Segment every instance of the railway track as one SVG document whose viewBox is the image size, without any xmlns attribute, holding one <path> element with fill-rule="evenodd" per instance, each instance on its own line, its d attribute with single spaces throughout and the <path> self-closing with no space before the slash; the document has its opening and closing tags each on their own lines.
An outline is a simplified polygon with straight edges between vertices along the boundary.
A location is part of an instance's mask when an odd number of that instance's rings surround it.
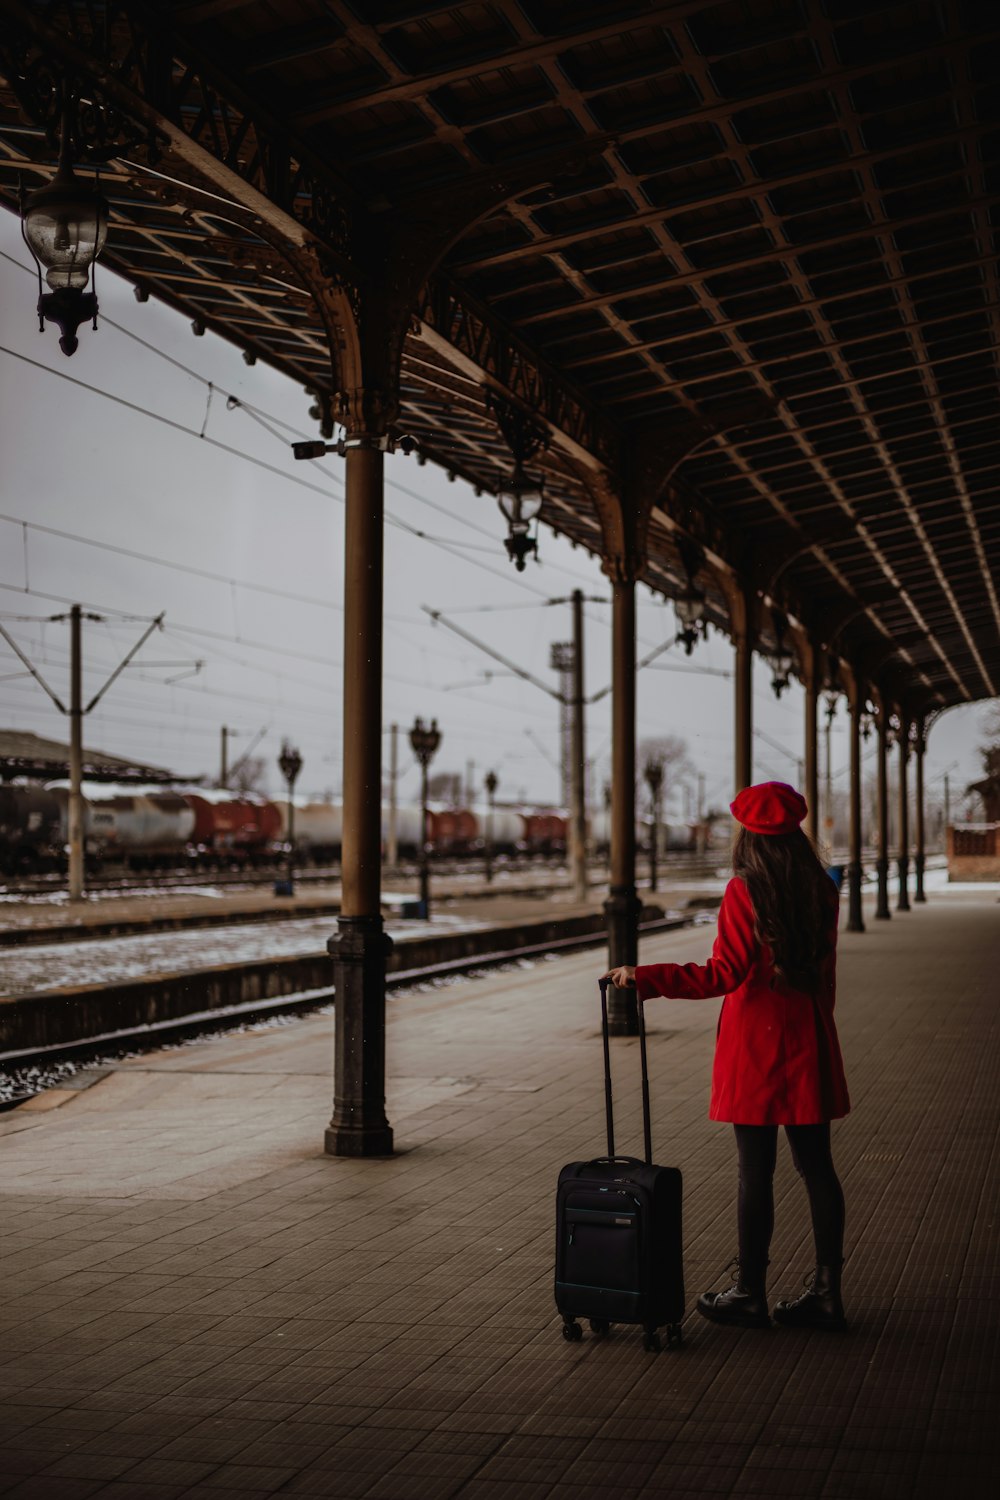
<svg viewBox="0 0 1000 1500">
<path fill-rule="evenodd" d="M 277 866 L 259 869 L 226 869 L 182 870 L 142 873 L 137 872 L 87 876 L 87 893 L 128 895 L 156 891 L 197 889 L 205 886 L 254 889 L 269 886 L 284 875 L 286 869 Z M 65 889 L 66 879 L 64 872 L 11 878 L 0 886 L 0 893 L 9 896 L 34 896 L 57 894 Z M 505 875 L 520 876 L 532 872 L 566 872 L 565 862 L 556 859 L 527 858 L 508 862 L 501 866 L 490 886 L 483 885 L 484 892 L 504 893 Z M 704 875 L 712 872 L 724 854 L 705 856 L 684 853 L 660 859 L 660 870 L 664 876 L 678 873 Z M 432 864 L 432 877 L 483 877 L 482 859 L 456 860 L 443 859 Z M 296 868 L 295 884 L 307 886 L 340 882 L 340 866 Z M 382 875 L 386 882 L 416 879 L 419 866 L 413 863 L 385 870 Z M 593 861 L 590 868 L 593 877 L 603 876 L 606 867 L 603 862 Z"/>
<path fill-rule="evenodd" d="M 334 1004 L 335 994 L 332 986 L 238 1004 L 232 1004 L 73 1041 L 64 1041 L 48 1046 L 0 1054 L 0 1079 L 7 1079 L 8 1089 L 0 1098 L 0 1111 L 10 1110 L 32 1098 L 81 1063 L 93 1065 L 265 1020 L 304 1014 Z M 433 963 L 388 973 L 385 988 L 395 991 L 507 966 L 516 967 L 520 961 L 605 946 L 606 932 L 601 930 Z M 690 908 L 685 914 L 661 917 L 641 924 L 640 935 L 647 936 L 691 926 L 715 905 L 706 904 Z"/>
</svg>

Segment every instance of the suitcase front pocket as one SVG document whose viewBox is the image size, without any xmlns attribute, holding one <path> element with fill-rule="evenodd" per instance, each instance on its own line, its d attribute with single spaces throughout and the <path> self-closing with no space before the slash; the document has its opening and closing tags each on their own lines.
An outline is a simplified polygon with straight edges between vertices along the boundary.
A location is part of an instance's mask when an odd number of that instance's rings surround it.
<svg viewBox="0 0 1000 1500">
<path fill-rule="evenodd" d="M 571 1285 L 632 1293 L 639 1293 L 639 1216 L 633 1211 L 600 1210 L 566 1207 L 564 1215 L 564 1241 L 563 1281 Z"/>
</svg>

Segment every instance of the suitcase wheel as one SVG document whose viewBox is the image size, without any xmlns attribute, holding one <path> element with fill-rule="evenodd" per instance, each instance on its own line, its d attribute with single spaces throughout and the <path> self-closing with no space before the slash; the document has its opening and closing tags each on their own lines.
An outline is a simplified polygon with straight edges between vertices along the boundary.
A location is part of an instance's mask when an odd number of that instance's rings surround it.
<svg viewBox="0 0 1000 1500">
<path fill-rule="evenodd" d="M 646 1328 L 644 1335 L 643 1347 L 646 1351 L 659 1353 L 661 1349 L 661 1341 L 658 1334 L 654 1328 Z"/>
<path fill-rule="evenodd" d="M 562 1336 L 569 1342 L 573 1342 L 580 1341 L 583 1336 L 583 1330 L 579 1323 L 572 1319 L 565 1319 L 562 1328 Z"/>
<path fill-rule="evenodd" d="M 670 1324 L 667 1330 L 667 1347 L 670 1348 L 682 1346 L 684 1341 L 682 1329 L 679 1324 Z"/>
<path fill-rule="evenodd" d="M 608 1336 L 610 1332 L 610 1324 L 608 1320 L 602 1319 L 590 1319 L 589 1324 L 590 1330 L 595 1336 L 602 1337 Z"/>
</svg>

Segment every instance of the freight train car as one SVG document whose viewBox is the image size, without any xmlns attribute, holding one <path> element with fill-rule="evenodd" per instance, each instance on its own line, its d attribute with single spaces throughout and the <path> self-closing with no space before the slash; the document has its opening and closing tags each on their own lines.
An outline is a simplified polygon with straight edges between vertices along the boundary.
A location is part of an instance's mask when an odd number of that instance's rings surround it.
<svg viewBox="0 0 1000 1500">
<path fill-rule="evenodd" d="M 159 787 L 137 787 L 85 781 L 82 785 L 85 851 L 89 862 L 96 864 L 124 861 L 132 868 L 155 868 L 175 864 L 184 853 L 195 826 L 195 815 L 184 796 L 171 789 Z M 59 801 L 63 844 L 68 840 L 69 781 L 60 781 L 49 784 L 49 789 Z"/>
<path fill-rule="evenodd" d="M 280 840 L 282 820 L 280 813 L 274 803 L 252 794 L 235 794 L 225 790 L 199 788 L 186 791 L 182 794 L 194 813 L 195 819 L 191 840 L 197 855 L 204 859 L 222 859 L 239 863 L 263 863 L 273 854 L 275 844 Z"/>
<path fill-rule="evenodd" d="M 60 800 L 55 793 L 37 785 L 12 783 L 0 785 L 0 873 L 6 876 L 50 872 L 58 869 L 64 858 L 65 837 Z"/>
</svg>

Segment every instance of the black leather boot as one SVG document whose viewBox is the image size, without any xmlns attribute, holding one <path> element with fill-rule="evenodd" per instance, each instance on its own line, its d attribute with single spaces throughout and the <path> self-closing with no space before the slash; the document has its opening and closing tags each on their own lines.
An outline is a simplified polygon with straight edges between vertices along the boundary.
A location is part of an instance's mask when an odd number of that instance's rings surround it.
<svg viewBox="0 0 1000 1500">
<path fill-rule="evenodd" d="M 806 1291 L 795 1300 L 779 1300 L 774 1309 L 774 1318 L 781 1325 L 790 1327 L 844 1330 L 847 1326 L 841 1295 L 841 1275 L 842 1263 L 835 1265 L 818 1265 L 806 1282 Z"/>
<path fill-rule="evenodd" d="M 697 1309 L 702 1316 L 713 1322 L 738 1327 L 770 1327 L 770 1318 L 767 1305 L 765 1275 L 749 1275 L 737 1260 L 733 1277 L 734 1284 L 728 1291 L 703 1293 L 698 1299 Z"/>
</svg>

